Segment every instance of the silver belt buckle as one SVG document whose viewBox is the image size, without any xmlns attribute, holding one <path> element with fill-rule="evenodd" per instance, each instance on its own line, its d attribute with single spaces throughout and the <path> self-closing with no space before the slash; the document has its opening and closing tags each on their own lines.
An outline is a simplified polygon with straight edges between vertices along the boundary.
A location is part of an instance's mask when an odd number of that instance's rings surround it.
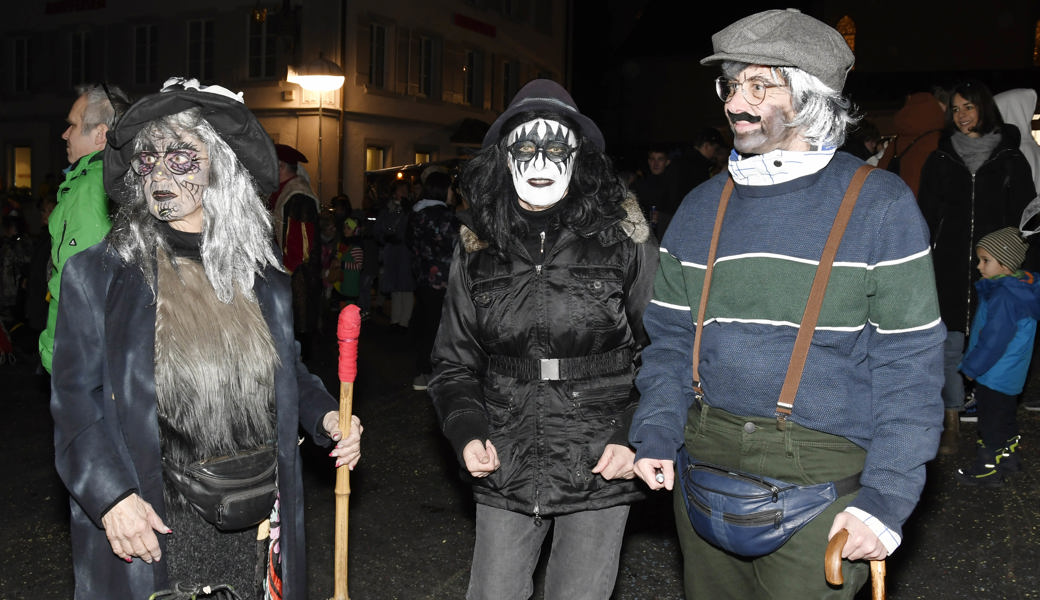
<svg viewBox="0 0 1040 600">
<path fill-rule="evenodd" d="M 539 359 L 540 371 L 540 380 L 560 380 L 559 363 L 559 359 Z"/>
</svg>

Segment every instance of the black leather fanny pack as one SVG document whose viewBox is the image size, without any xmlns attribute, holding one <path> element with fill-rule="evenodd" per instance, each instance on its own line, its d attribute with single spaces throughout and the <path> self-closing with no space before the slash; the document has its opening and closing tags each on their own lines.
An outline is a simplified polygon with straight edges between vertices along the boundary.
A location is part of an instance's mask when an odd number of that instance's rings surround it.
<svg viewBox="0 0 1040 600">
<path fill-rule="evenodd" d="M 241 530 L 258 524 L 269 516 L 277 496 L 277 454 L 274 445 L 266 445 L 258 448 L 242 451 L 232 455 L 212 458 L 185 465 L 178 465 L 163 458 L 165 472 L 173 486 L 204 519 L 224 531 Z"/>
</svg>

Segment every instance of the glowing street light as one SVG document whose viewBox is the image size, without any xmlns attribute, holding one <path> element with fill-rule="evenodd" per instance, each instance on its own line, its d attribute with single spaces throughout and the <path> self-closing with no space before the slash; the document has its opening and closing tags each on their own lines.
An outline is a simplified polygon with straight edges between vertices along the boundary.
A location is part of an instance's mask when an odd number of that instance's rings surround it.
<svg viewBox="0 0 1040 600">
<path fill-rule="evenodd" d="M 319 55 L 318 58 L 296 68 L 289 66 L 287 73 L 287 82 L 299 85 L 305 90 L 317 93 L 319 98 L 318 147 L 318 195 L 320 204 L 322 197 L 322 132 L 323 110 L 323 93 L 339 89 L 343 86 L 345 79 L 343 71 L 338 64 Z"/>
</svg>

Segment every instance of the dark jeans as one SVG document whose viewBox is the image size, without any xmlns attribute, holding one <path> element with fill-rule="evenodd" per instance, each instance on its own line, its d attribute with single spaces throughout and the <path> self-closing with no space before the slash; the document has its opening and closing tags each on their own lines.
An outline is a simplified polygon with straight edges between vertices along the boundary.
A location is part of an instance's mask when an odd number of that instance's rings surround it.
<svg viewBox="0 0 1040 600">
<path fill-rule="evenodd" d="M 476 537 L 467 600 L 527 600 L 533 595 L 533 576 L 545 537 L 552 530 L 552 544 L 546 570 L 544 600 L 608 600 L 615 585 L 623 536 L 629 511 L 628 504 L 600 510 L 590 510 L 542 519 L 540 525 L 529 515 L 491 507 L 478 503 L 476 511 Z"/>
<path fill-rule="evenodd" d="M 1007 440 L 1018 434 L 1017 419 L 1017 397 L 1001 393 L 976 382 L 975 389 L 975 397 L 977 401 L 978 434 L 986 448 L 989 452 L 993 452 L 1007 445 Z"/>
<path fill-rule="evenodd" d="M 943 347 L 944 357 L 944 385 L 942 389 L 945 410 L 961 410 L 965 402 L 965 392 L 964 379 L 959 370 L 959 366 L 964 354 L 965 333 L 956 331 L 948 331 Z"/>
<path fill-rule="evenodd" d="M 443 304 L 446 293 L 446 289 L 434 289 L 427 287 L 418 287 L 415 291 L 415 303 L 409 325 L 409 329 L 413 334 L 416 356 L 416 367 L 419 373 L 428 374 L 432 372 L 432 368 L 430 359 L 439 326 Z"/>
</svg>

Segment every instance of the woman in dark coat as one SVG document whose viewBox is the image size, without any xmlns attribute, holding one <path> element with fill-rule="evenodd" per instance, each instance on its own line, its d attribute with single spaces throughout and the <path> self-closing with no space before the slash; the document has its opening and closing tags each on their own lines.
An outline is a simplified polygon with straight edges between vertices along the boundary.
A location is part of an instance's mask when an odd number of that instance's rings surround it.
<svg viewBox="0 0 1040 600">
<path fill-rule="evenodd" d="M 951 100 L 947 110 L 947 126 L 936 150 L 928 157 L 922 170 L 918 201 L 931 232 L 934 265 L 941 315 L 948 331 L 943 355 L 946 374 L 943 392 L 946 414 L 940 453 L 956 453 L 958 413 L 963 407 L 965 394 L 962 376 L 958 371 L 974 306 L 974 282 L 979 277 L 975 267 L 975 248 L 981 237 L 1007 226 L 1018 227 L 1023 210 L 1035 195 L 1031 168 L 1019 148 L 1021 131 L 1003 121 L 988 88 L 980 82 L 961 83 L 951 90 Z"/>
<path fill-rule="evenodd" d="M 633 478 L 633 453 L 626 436 L 638 398 L 633 382 L 641 351 L 648 341 L 641 322 L 658 262 L 658 249 L 635 199 L 628 196 L 603 152 L 603 136 L 591 120 L 579 113 L 568 93 L 551 80 L 535 80 L 520 90 L 509 107 L 489 129 L 482 151 L 465 166 L 460 187 L 473 212 L 460 217 L 464 224 L 450 273 L 445 306 L 433 355 L 434 375 L 429 388 L 443 428 L 472 484 L 477 506 L 475 546 L 467 599 L 474 600 L 529 598 L 533 590 L 532 575 L 548 530 L 553 530 L 553 544 L 547 567 L 544 593 L 546 600 L 606 600 L 613 589 L 629 504 L 642 497 L 642 488 Z"/>
<path fill-rule="evenodd" d="M 302 427 L 318 443 L 330 446 L 338 464 L 355 465 L 360 453 L 360 423 L 353 421 L 346 437 L 340 431 L 336 402 L 302 364 L 293 337 L 290 285 L 274 246 L 270 222 L 260 197 L 277 185 L 277 164 L 272 142 L 240 98 L 223 88 L 174 79 L 160 92 L 135 103 L 111 133 L 104 158 L 106 190 L 121 206 L 107 240 L 73 258 L 66 267 L 54 352 L 51 411 L 55 421 L 56 467 L 69 491 L 76 598 L 144 598 L 161 591 L 186 593 L 229 586 L 244 598 L 268 588 L 279 598 L 307 599 L 301 471 L 296 431 Z M 245 526 L 225 532 L 192 503 L 171 474 L 198 461 L 270 448 L 271 465 L 276 465 L 277 486 L 250 508 Z"/>
</svg>

